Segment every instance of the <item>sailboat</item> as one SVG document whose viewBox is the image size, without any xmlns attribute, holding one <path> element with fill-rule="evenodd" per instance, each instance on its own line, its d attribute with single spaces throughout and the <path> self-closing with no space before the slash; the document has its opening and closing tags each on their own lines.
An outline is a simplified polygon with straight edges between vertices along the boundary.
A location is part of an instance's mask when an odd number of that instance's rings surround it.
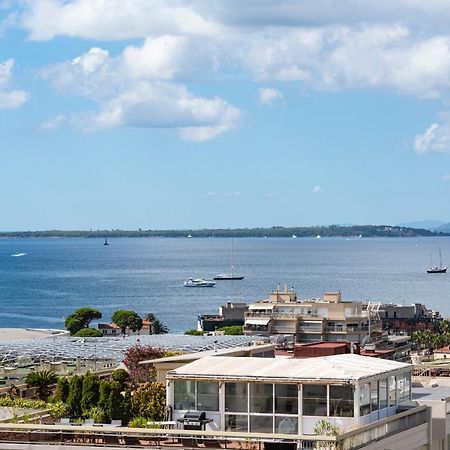
<svg viewBox="0 0 450 450">
<path fill-rule="evenodd" d="M 238 275 L 233 274 L 234 265 L 233 264 L 233 245 L 234 243 L 232 239 L 231 244 L 231 273 L 222 273 L 217 275 L 212 279 L 217 280 L 240 280 L 244 279 L 244 276 Z"/>
<path fill-rule="evenodd" d="M 439 266 L 433 266 L 427 269 L 427 273 L 446 273 L 448 267 L 447 266 L 443 267 L 442 265 L 441 252 L 440 246 L 439 248 L 439 258 L 440 262 Z"/>
<path fill-rule="evenodd" d="M 110 244 L 108 243 L 107 239 L 106 237 L 103 245 L 107 246 L 108 245 Z"/>
</svg>

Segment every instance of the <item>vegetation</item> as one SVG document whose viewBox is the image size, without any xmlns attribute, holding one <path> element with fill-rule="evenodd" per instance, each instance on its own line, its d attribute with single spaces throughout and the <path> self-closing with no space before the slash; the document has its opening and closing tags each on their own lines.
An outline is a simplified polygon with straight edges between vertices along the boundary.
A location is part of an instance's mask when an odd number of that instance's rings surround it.
<svg viewBox="0 0 450 450">
<path fill-rule="evenodd" d="M 118 382 L 120 385 L 122 390 L 124 389 L 125 385 L 129 380 L 130 382 L 130 376 L 128 372 L 124 369 L 117 369 L 112 372 L 112 380 Z"/>
<path fill-rule="evenodd" d="M 129 328 L 134 332 L 139 331 L 142 327 L 142 319 L 135 311 L 129 310 L 119 310 L 114 313 L 112 317 L 112 321 L 121 328 L 122 334 L 126 335 L 126 329 Z"/>
<path fill-rule="evenodd" d="M 69 331 L 71 335 L 75 335 L 78 332 L 83 329 L 88 328 L 92 320 L 100 319 L 102 316 L 101 312 L 95 309 L 87 307 L 84 307 L 77 310 L 73 313 L 68 316 L 65 320 L 65 328 Z"/>
<path fill-rule="evenodd" d="M 329 422 L 326 420 L 321 420 L 316 423 L 316 424 L 314 428 L 314 434 L 318 436 L 339 436 L 340 432 L 340 430 L 338 426 L 333 425 Z"/>
<path fill-rule="evenodd" d="M 89 410 L 97 405 L 99 400 L 99 388 L 100 382 L 98 376 L 87 371 L 82 380 L 82 392 L 81 407 L 83 412 Z"/>
<path fill-rule="evenodd" d="M 415 332 L 412 337 L 413 342 L 417 344 L 418 348 L 432 350 L 450 344 L 450 321 L 444 320 L 440 323 L 438 332 L 435 332 L 428 329 Z"/>
<path fill-rule="evenodd" d="M 159 421 L 164 420 L 166 392 L 166 387 L 164 383 L 155 381 L 153 382 L 148 382 L 141 385 L 134 391 L 132 398 L 132 409 L 134 416 L 144 417 L 151 421 Z"/>
<path fill-rule="evenodd" d="M 165 356 L 164 350 L 150 346 L 135 345 L 127 350 L 125 354 L 124 364 L 126 365 L 129 371 L 130 380 L 133 385 L 153 380 L 155 375 L 153 370 L 149 369 L 149 368 L 139 364 L 142 361 L 160 358 Z"/>
<path fill-rule="evenodd" d="M 169 333 L 169 328 L 163 323 L 158 319 L 154 319 L 151 324 L 151 334 L 156 335 L 166 334 Z"/>
<path fill-rule="evenodd" d="M 225 335 L 242 335 L 244 334 L 243 330 L 243 326 L 227 326 L 225 327 L 220 328 L 216 331 L 223 331 Z"/>
<path fill-rule="evenodd" d="M 185 331 L 185 333 L 183 334 L 188 335 L 201 336 L 205 334 L 205 332 L 200 330 L 192 329 Z"/>
<path fill-rule="evenodd" d="M 44 370 L 42 371 L 33 371 L 28 373 L 26 377 L 26 382 L 28 386 L 36 387 L 38 396 L 40 400 L 46 401 L 50 395 L 50 391 L 49 389 L 50 385 L 57 384 L 58 378 L 54 371 Z"/>
<path fill-rule="evenodd" d="M 4 232 L 0 233 L 0 237 L 16 238 L 43 237 L 64 237 L 103 238 L 126 237 L 130 238 L 139 237 L 163 237 L 184 238 L 189 234 L 193 237 L 227 237 L 231 238 L 248 237 L 290 237 L 294 234 L 299 237 L 314 237 L 318 235 L 325 237 L 353 237 L 361 235 L 363 237 L 403 237 L 426 236 L 446 236 L 450 233 L 434 232 L 424 229 L 385 225 L 355 225 L 349 226 L 332 225 L 328 226 L 296 227 L 287 227 L 275 226 L 268 228 L 213 229 L 189 230 L 104 230 L 81 231 L 77 230 L 70 231 L 58 230 L 38 231 Z"/>
<path fill-rule="evenodd" d="M 80 330 L 73 335 L 76 337 L 102 337 L 102 335 L 101 331 L 95 328 L 90 327 L 88 328 L 84 328 Z"/>
<path fill-rule="evenodd" d="M 83 377 L 76 375 L 71 377 L 69 384 L 69 393 L 67 399 L 68 413 L 70 418 L 74 419 L 82 417 L 82 407 L 81 405 L 83 389 Z"/>
</svg>

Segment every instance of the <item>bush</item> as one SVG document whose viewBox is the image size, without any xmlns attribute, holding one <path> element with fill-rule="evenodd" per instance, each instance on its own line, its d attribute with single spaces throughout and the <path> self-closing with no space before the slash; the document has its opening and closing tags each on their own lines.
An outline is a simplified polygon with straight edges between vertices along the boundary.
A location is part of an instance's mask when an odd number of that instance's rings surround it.
<svg viewBox="0 0 450 450">
<path fill-rule="evenodd" d="M 124 369 L 117 369 L 112 372 L 112 380 L 117 382 L 120 383 L 121 387 L 123 388 L 126 382 L 129 381 L 130 377 L 128 372 Z"/>
<path fill-rule="evenodd" d="M 69 392 L 69 380 L 65 377 L 60 377 L 58 380 L 56 392 L 54 398 L 63 402 L 66 402 Z"/>
<path fill-rule="evenodd" d="M 83 416 L 89 410 L 93 407 L 97 405 L 99 400 L 99 380 L 98 375 L 88 372 L 83 376 L 82 389 L 82 394 L 81 405 Z"/>
<path fill-rule="evenodd" d="M 148 420 L 147 418 L 139 416 L 139 417 L 132 418 L 128 424 L 129 427 L 132 428 L 147 428 L 148 426 L 147 424 Z"/>
<path fill-rule="evenodd" d="M 76 332 L 73 336 L 76 337 L 102 337 L 102 332 L 101 334 L 100 330 L 91 327 L 89 328 L 84 328 Z"/>
<path fill-rule="evenodd" d="M 195 329 L 192 329 L 185 331 L 184 335 L 188 335 L 201 336 L 206 332 L 198 330 Z"/>
<path fill-rule="evenodd" d="M 166 387 L 164 383 L 160 382 L 148 382 L 139 386 L 134 392 L 132 399 L 132 410 L 135 417 L 145 417 L 152 421 L 160 421 L 164 419 L 165 408 L 166 404 Z"/>
<path fill-rule="evenodd" d="M 154 370 L 152 370 L 139 364 L 139 362 L 163 357 L 165 354 L 162 349 L 150 346 L 135 345 L 127 350 L 125 354 L 124 364 L 126 365 L 130 372 L 129 373 L 131 382 L 135 385 L 151 381 L 155 376 Z"/>
<path fill-rule="evenodd" d="M 106 416 L 105 411 L 101 408 L 97 406 L 95 406 L 86 411 L 85 412 L 85 417 L 94 420 L 95 423 L 105 423 L 109 421 Z"/>
<path fill-rule="evenodd" d="M 227 327 L 222 327 L 217 330 L 218 331 L 223 331 L 225 335 L 243 335 L 243 326 L 225 326 Z"/>
<path fill-rule="evenodd" d="M 82 398 L 83 378 L 75 374 L 70 380 L 69 385 L 69 394 L 67 400 L 68 411 L 70 418 L 75 419 L 82 417 L 82 409 L 81 404 Z"/>
</svg>

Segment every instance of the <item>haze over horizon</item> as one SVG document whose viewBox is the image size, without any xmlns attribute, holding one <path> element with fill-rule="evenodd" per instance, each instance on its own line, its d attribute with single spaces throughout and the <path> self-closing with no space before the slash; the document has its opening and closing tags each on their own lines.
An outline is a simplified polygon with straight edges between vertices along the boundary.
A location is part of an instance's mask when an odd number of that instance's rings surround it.
<svg viewBox="0 0 450 450">
<path fill-rule="evenodd" d="M 447 207 L 450 190 L 450 5 L 440 0 L 367 0 L 362 8 L 359 0 L 342 0 L 336 9 L 332 0 L 281 1 L 191 0 L 28 0 L 21 2 L 0 1 L 0 148 L 1 230 L 178 229 L 291 226 L 343 223 L 392 225 L 438 218 L 450 223 Z"/>
</svg>

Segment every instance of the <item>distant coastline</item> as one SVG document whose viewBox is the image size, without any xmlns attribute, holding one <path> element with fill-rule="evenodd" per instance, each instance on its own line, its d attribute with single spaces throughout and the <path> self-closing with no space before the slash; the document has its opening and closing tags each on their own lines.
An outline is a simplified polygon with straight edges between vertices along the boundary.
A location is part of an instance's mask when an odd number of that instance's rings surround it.
<svg viewBox="0 0 450 450">
<path fill-rule="evenodd" d="M 184 238 L 188 237 L 197 238 L 243 238 L 247 237 L 264 238 L 280 238 L 343 237 L 349 238 L 370 237 L 441 237 L 450 236 L 450 233 L 436 232 L 424 229 L 384 225 L 362 225 L 346 226 L 333 225 L 329 226 L 297 227 L 286 227 L 276 226 L 268 228 L 208 229 L 194 230 L 190 229 L 170 230 L 117 230 L 92 230 L 88 231 L 78 230 L 71 231 L 61 230 L 31 231 L 0 232 L 0 238 L 124 238 L 148 238 Z"/>
</svg>

